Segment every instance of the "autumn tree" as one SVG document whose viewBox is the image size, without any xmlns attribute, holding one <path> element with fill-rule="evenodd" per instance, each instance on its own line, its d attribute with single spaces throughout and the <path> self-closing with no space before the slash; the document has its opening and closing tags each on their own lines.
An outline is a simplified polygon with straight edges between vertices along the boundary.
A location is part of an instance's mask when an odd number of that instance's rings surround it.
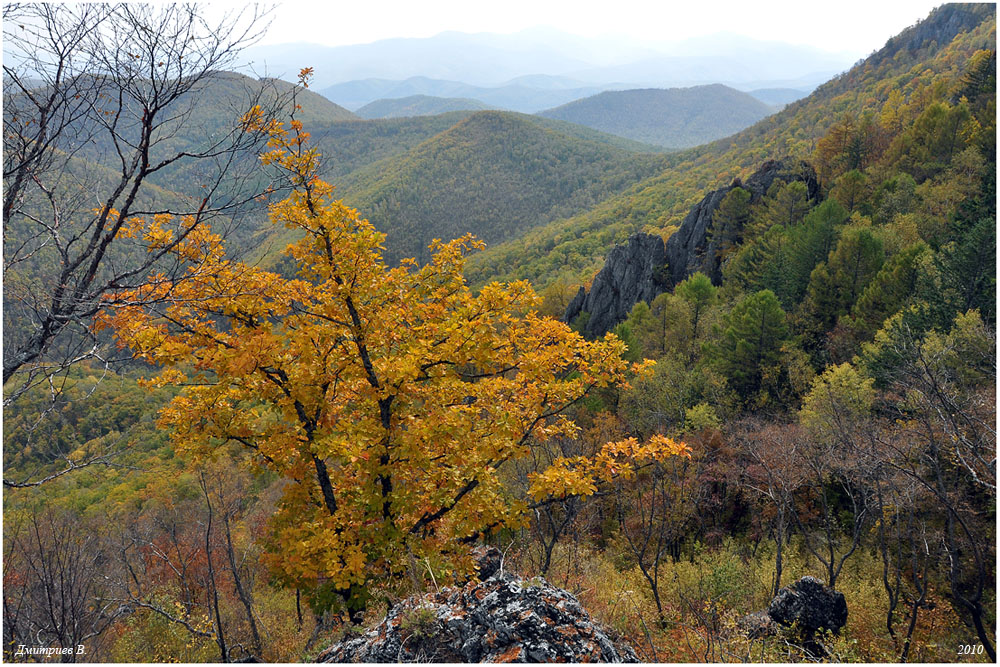
<svg viewBox="0 0 1000 667">
<path fill-rule="evenodd" d="M 694 494 L 696 483 L 691 462 L 687 459 L 679 459 L 663 464 L 657 464 L 634 481 L 616 483 L 615 498 L 620 535 L 623 540 L 627 556 L 634 561 L 646 582 L 654 599 L 661 625 L 667 622 L 664 604 L 660 594 L 661 576 L 668 557 L 676 563 L 680 558 L 680 549 L 685 537 L 692 532 L 694 521 Z"/>
<path fill-rule="evenodd" d="M 643 301 L 637 302 L 625 322 L 634 337 L 643 357 L 658 359 L 673 350 L 684 350 L 690 343 L 688 322 L 690 318 L 688 305 L 674 294 L 664 293 L 659 295 L 649 304 Z"/>
<path fill-rule="evenodd" d="M 864 204 L 868 191 L 868 177 L 858 169 L 853 169 L 840 175 L 834 182 L 830 196 L 839 202 L 851 214 Z"/>
<path fill-rule="evenodd" d="M 5 515 L 3 579 L 3 615 L 4 658 L 9 661 L 26 660 L 23 653 L 19 659 L 16 654 L 22 647 L 59 648 L 73 647 L 73 653 L 59 656 L 62 662 L 84 662 L 106 659 L 104 651 L 109 627 L 127 611 L 114 602 L 108 591 L 107 564 L 110 558 L 98 523 L 68 510 L 22 508 Z M 88 653 L 77 656 L 76 647 L 85 643 Z"/>
<path fill-rule="evenodd" d="M 717 302 L 717 290 L 707 275 L 697 272 L 676 286 L 674 293 L 690 306 L 690 334 L 691 348 L 690 355 L 693 360 L 695 354 L 694 343 L 699 337 L 699 325 L 703 320 L 707 310 Z"/>
<path fill-rule="evenodd" d="M 835 177 L 852 170 L 863 170 L 873 162 L 877 160 L 885 149 L 887 144 L 886 132 L 873 116 L 866 114 L 859 118 L 848 112 L 842 116 L 817 143 L 815 154 L 822 175 L 826 177 Z"/>
<path fill-rule="evenodd" d="M 990 658 L 995 660 L 995 637 L 990 637 L 995 611 L 985 600 L 995 585 L 995 523 L 991 518 L 996 498 L 996 451 L 995 406 L 996 349 L 995 331 L 985 324 L 976 310 L 957 315 L 949 331 L 921 331 L 915 308 L 895 314 L 863 349 L 861 357 L 865 370 L 876 369 L 893 394 L 885 407 L 895 419 L 895 427 L 878 436 L 879 450 L 892 468 L 918 484 L 933 501 L 943 525 L 941 544 L 947 555 L 941 566 L 946 570 L 952 607 L 975 631 Z"/>
<path fill-rule="evenodd" d="M 632 474 L 634 460 L 664 459 L 684 451 L 683 445 L 655 435 L 642 445 L 634 439 L 610 443 L 590 457 L 556 457 L 551 466 L 533 476 L 526 496 L 516 497 L 504 484 L 500 473 L 556 436 L 573 435 L 578 429 L 565 413 L 592 389 L 622 382 L 630 365 L 622 359 L 624 345 L 612 336 L 590 343 L 561 323 L 537 314 L 540 301 L 527 282 L 488 285 L 474 295 L 462 276 L 465 253 L 480 245 L 469 237 L 432 245 L 432 260 L 419 268 L 412 259 L 390 268 L 381 257 L 384 236 L 354 210 L 331 198 L 332 187 L 315 176 L 320 158 L 297 119 L 286 127 L 251 113 L 245 124 L 270 138 L 263 162 L 285 172 L 295 187 L 290 197 L 270 207 L 271 220 L 297 231 L 301 239 L 286 250 L 298 265 L 299 278 L 291 279 L 228 259 L 217 236 L 196 228 L 172 251 L 193 268 L 187 280 L 153 282 L 109 300 L 104 321 L 138 357 L 168 367 L 155 382 L 184 384 L 186 388 L 160 415 L 177 449 L 199 461 L 221 455 L 229 445 L 249 451 L 256 466 L 274 471 L 289 481 L 271 527 L 274 550 L 268 558 L 280 582 L 316 592 L 315 600 L 341 598 L 357 613 L 373 580 L 392 580 L 417 561 L 440 582 L 457 569 L 470 568 L 465 544 L 499 527 L 520 525 L 532 504 L 572 495 L 587 496 L 616 477 Z M 131 219 L 122 233 L 151 235 L 157 248 L 175 238 L 155 220 Z"/>
<path fill-rule="evenodd" d="M 798 464 L 797 450 L 800 445 L 797 431 L 792 427 L 777 425 L 763 425 L 751 422 L 736 432 L 735 437 L 736 445 L 746 461 L 742 467 L 741 486 L 757 494 L 761 503 L 761 519 L 769 522 L 769 531 L 775 543 L 774 572 L 771 590 L 772 595 L 777 595 L 781 587 L 785 551 L 789 538 L 795 494 L 803 483 L 805 472 Z"/>
</svg>

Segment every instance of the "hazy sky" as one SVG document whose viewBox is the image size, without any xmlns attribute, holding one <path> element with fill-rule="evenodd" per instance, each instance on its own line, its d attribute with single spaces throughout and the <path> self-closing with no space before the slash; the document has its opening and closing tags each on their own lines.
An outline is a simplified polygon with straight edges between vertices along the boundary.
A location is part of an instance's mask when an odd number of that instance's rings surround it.
<svg viewBox="0 0 1000 667">
<path fill-rule="evenodd" d="M 881 47 L 888 38 L 926 16 L 939 2 L 924 0 L 842 0 L 838 2 L 725 0 L 686 0 L 682 2 L 663 0 L 359 0 L 329 2 L 288 0 L 277 9 L 271 29 L 261 44 L 301 42 L 335 45 L 364 43 L 392 37 L 427 37 L 446 30 L 508 33 L 535 26 L 549 26 L 588 37 L 605 35 L 626 36 L 641 42 L 671 41 L 718 32 L 731 32 L 761 39 L 813 45 L 824 50 L 864 55 Z M 231 2 L 219 2 L 215 5 L 236 4 Z"/>
</svg>

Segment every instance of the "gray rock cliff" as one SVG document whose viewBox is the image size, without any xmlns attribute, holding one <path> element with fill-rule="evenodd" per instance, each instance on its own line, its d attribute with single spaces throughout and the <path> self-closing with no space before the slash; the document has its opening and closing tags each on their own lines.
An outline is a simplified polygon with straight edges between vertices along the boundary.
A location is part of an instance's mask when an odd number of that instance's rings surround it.
<svg viewBox="0 0 1000 667">
<path fill-rule="evenodd" d="M 601 336 L 626 318 L 634 305 L 640 300 L 648 302 L 699 270 L 709 276 L 714 284 L 719 285 L 722 279 L 719 250 L 711 235 L 713 215 L 724 197 L 735 187 L 742 187 L 751 193 L 751 204 L 758 202 L 778 178 L 786 182 L 801 181 L 807 185 L 809 198 L 815 200 L 821 191 L 813 168 L 802 160 L 768 160 L 744 182 L 736 180 L 729 186 L 710 192 L 691 210 L 665 244 L 659 236 L 639 233 L 630 237 L 626 243 L 615 247 L 608 254 L 603 268 L 594 280 L 589 294 L 582 288 L 569 305 L 564 316 L 565 321 L 572 322 L 582 311 L 590 314 L 583 333 L 591 338 Z"/>
<path fill-rule="evenodd" d="M 666 253 L 672 287 L 694 273 L 699 271 L 709 276 L 714 284 L 722 284 L 721 266 L 718 259 L 719 249 L 711 234 L 713 216 L 725 196 L 736 187 L 742 187 L 751 193 L 751 204 L 757 203 L 767 192 L 774 182 L 779 179 L 785 182 L 801 181 L 806 184 L 810 200 L 815 200 L 819 194 L 819 185 L 814 170 L 806 162 L 791 160 L 768 160 L 752 175 L 745 182 L 735 181 L 729 186 L 710 192 L 686 216 L 678 229 L 666 242 Z"/>
<path fill-rule="evenodd" d="M 645 234 L 634 234 L 625 244 L 614 247 L 607 256 L 604 266 L 593 282 L 590 292 L 584 293 L 583 287 L 567 308 L 565 319 L 570 323 L 582 310 L 591 314 L 583 333 L 589 337 L 601 336 L 627 317 L 634 304 L 641 300 L 649 301 L 665 290 L 662 274 L 666 259 L 663 240 L 660 236 Z"/>
</svg>

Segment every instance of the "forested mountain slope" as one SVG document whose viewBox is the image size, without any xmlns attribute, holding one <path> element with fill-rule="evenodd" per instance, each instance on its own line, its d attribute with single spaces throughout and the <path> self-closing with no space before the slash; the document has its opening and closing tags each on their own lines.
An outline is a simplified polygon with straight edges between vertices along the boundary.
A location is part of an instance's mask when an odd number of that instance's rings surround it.
<svg viewBox="0 0 1000 667">
<path fill-rule="evenodd" d="M 314 120 L 306 126 L 313 142 L 320 150 L 324 176 L 339 187 L 346 186 L 352 173 L 369 165 L 394 156 L 401 156 L 421 144 L 470 117 L 476 111 L 467 110 L 428 115 L 394 118 L 338 120 L 334 121 Z M 634 152 L 649 153 L 662 152 L 661 148 L 597 131 L 577 124 L 534 116 L 521 116 L 536 125 L 566 135 Z"/>
<path fill-rule="evenodd" d="M 292 111 L 293 95 L 296 117 L 309 126 L 356 119 L 353 113 L 313 92 L 279 79 L 256 79 L 231 71 L 211 71 L 189 91 L 173 100 L 167 108 L 158 110 L 159 116 L 165 119 L 149 147 L 149 158 L 152 165 L 169 156 L 179 154 L 183 156 L 150 176 L 150 182 L 161 188 L 201 200 L 205 180 L 192 156 L 208 152 L 228 135 L 233 136 L 239 132 L 240 118 L 255 104 L 267 110 L 274 109 L 283 117 Z M 109 132 L 94 131 L 102 126 L 102 120 L 93 115 L 103 110 L 96 109 L 87 114 L 79 114 L 62 140 L 70 142 L 81 136 L 91 136 L 90 140 L 72 148 L 74 157 L 82 164 L 91 163 L 98 172 L 109 164 L 113 170 L 121 159 Z M 120 121 L 113 132 L 124 146 L 136 146 L 138 123 Z M 15 94 L 4 100 L 4 115 L 9 117 L 23 107 L 30 109 L 31 105 L 24 96 Z M 237 159 L 246 162 L 244 172 L 255 169 L 258 163 L 253 156 L 239 155 Z M 106 114 L 116 106 L 110 98 L 104 105 Z M 127 110 L 138 118 L 143 114 L 140 108 Z M 126 98 L 120 102 L 127 108 L 135 103 Z M 95 77 L 94 87 L 101 87 L 100 79 Z M 149 85 L 139 81 L 136 86 Z"/>
<path fill-rule="evenodd" d="M 335 184 L 340 184 L 345 176 L 362 168 L 389 157 L 401 155 L 469 117 L 474 111 L 454 111 L 437 115 L 400 118 L 342 120 L 329 122 L 312 122 L 306 128 L 313 142 L 320 150 L 324 175 Z"/>
<path fill-rule="evenodd" d="M 472 259 L 466 273 L 475 284 L 496 278 L 523 277 L 542 287 L 561 276 L 572 283 L 587 280 L 599 270 L 601 258 L 611 246 L 643 228 L 667 235 L 707 190 L 729 184 L 734 178 L 749 175 L 766 159 L 785 157 L 814 158 L 819 141 L 835 128 L 850 141 L 864 144 L 866 135 L 883 137 L 880 143 L 901 137 L 924 112 L 937 104 L 953 105 L 952 95 L 976 50 L 995 48 L 995 13 L 993 5 L 951 5 L 940 7 L 925 20 L 888 41 L 885 47 L 846 73 L 819 87 L 815 92 L 734 136 L 675 155 L 667 169 L 633 186 L 625 193 L 606 201 L 584 214 L 555 222 L 508 244 L 487 249 Z M 888 149 L 885 145 L 877 151 L 865 147 L 867 164 L 873 162 Z M 820 164 L 820 180 L 829 188 L 832 171 Z"/>
<path fill-rule="evenodd" d="M 403 600 L 452 598 L 446 587 L 489 574 L 470 542 L 503 546 L 493 567 L 519 572 L 521 593 L 550 595 L 545 579 L 566 589 L 644 662 L 996 662 L 996 49 L 993 5 L 948 5 L 809 98 L 733 138 L 684 152 L 648 155 L 614 147 L 629 142 L 565 122 L 491 111 L 375 121 L 312 118 L 303 126 L 261 120 L 271 145 L 250 175 L 281 167 L 296 192 L 275 192 L 266 229 L 299 229 L 296 239 L 270 237 L 276 250 L 296 241 L 275 273 L 197 229 L 162 262 L 169 273 L 140 263 L 187 226 L 164 228 L 162 217 L 129 223 L 107 237 L 122 253 L 106 257 L 138 282 L 100 292 L 100 314 L 77 317 L 81 333 L 100 326 L 92 358 L 77 359 L 4 406 L 4 660 L 83 647 L 89 662 L 314 662 L 327 645 L 377 630 L 389 607 L 396 636 L 422 660 L 437 633 L 427 608 Z M 788 586 L 803 577 L 820 578 L 850 611 L 834 633 L 760 612 L 774 598 L 800 600 Z M 13 290 L 29 305 L 58 281 L 58 261 L 5 229 L 5 262 L 11 249 L 56 271 L 20 275 L 5 268 L 5 298 Z M 385 263 L 373 220 L 388 234 L 389 256 L 417 255 L 430 238 L 471 232 L 492 241 L 522 235 L 472 258 L 478 264 L 463 271 L 467 243 L 448 243 L 424 266 Z M 79 159 L 45 182 L 70 181 L 79 196 L 61 197 L 84 212 L 114 181 Z M 510 657 L 536 655 L 537 635 L 517 631 Z M 136 206 L 170 206 L 174 192 L 152 187 Z M 524 628 L 557 619 L 551 634 L 574 634 L 557 616 L 521 615 Z M 500 275 L 547 285 L 539 298 L 524 281 L 476 288 Z M 54 344 L 33 368 L 43 369 L 64 351 Z M 360 214 L 335 200 L 367 199 Z"/>
<path fill-rule="evenodd" d="M 297 106 L 296 117 L 304 123 L 309 124 L 356 119 L 355 114 L 315 93 L 279 79 L 255 79 L 235 72 L 220 71 L 211 73 L 189 92 L 179 97 L 167 109 L 159 111 L 171 120 L 165 124 L 151 147 L 151 158 L 154 162 L 158 155 L 181 151 L 195 152 L 218 141 L 220 134 L 230 132 L 252 105 L 283 108 L 285 113 L 290 112 L 293 92 Z M 78 157 L 100 164 L 116 155 L 108 137 L 100 136 L 77 152 Z M 186 172 L 186 161 L 182 161 L 166 170 L 166 174 L 157 177 L 161 186 L 169 188 L 173 179 Z M 133 141 L 134 127 L 127 125 L 116 129 L 123 141 Z M 16 100 L 5 100 L 5 114 L 17 108 L 20 103 Z M 96 123 L 82 116 L 77 122 L 82 125 Z M 182 191 L 192 183 L 178 182 L 176 189 Z"/>
<path fill-rule="evenodd" d="M 771 107 L 750 95 L 720 84 L 682 88 L 609 91 L 540 112 L 542 116 L 569 121 L 628 138 L 673 149 L 688 148 L 733 134 L 749 126 L 772 113 Z"/>
<path fill-rule="evenodd" d="M 389 232 L 386 257 L 393 262 L 407 256 L 427 260 L 427 247 L 434 238 L 451 239 L 470 232 L 492 244 L 515 238 L 543 223 L 583 211 L 663 167 L 664 156 L 639 154 L 549 129 L 531 117 L 513 113 L 488 111 L 476 113 L 408 151 L 405 155 L 392 156 L 344 176 L 338 183 L 338 193 L 383 231 Z"/>
</svg>

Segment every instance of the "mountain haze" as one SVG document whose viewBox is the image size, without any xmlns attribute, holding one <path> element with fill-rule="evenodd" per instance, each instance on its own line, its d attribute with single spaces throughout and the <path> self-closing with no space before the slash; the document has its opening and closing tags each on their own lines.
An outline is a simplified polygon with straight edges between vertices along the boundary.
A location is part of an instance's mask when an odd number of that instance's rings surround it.
<svg viewBox="0 0 1000 667">
<path fill-rule="evenodd" d="M 732 137 L 675 154 L 668 168 L 584 213 L 536 229 L 523 238 L 490 248 L 471 258 L 467 274 L 474 283 L 506 277 L 529 278 L 542 287 L 561 275 L 580 283 L 595 274 L 607 249 L 645 228 L 670 232 L 707 190 L 730 184 L 734 178 L 749 176 L 764 158 L 810 157 L 815 145 L 844 114 L 881 113 L 886 109 L 895 114 L 908 100 L 915 105 L 928 104 L 934 89 L 941 98 L 956 84 L 968 60 L 977 49 L 995 50 L 995 5 L 944 5 L 921 22 L 889 40 L 884 47 L 848 71 L 826 83 L 808 95 Z"/>
<path fill-rule="evenodd" d="M 367 119 L 408 117 L 434 115 L 453 111 L 494 109 L 494 107 L 478 100 L 466 98 L 444 97 L 439 97 L 424 95 L 415 95 L 402 98 L 376 100 L 356 110 L 356 115 Z"/>
<path fill-rule="evenodd" d="M 808 95 L 808 91 L 789 88 L 766 88 L 747 91 L 747 93 L 764 103 L 779 109 L 784 106 L 800 99 Z"/>
<path fill-rule="evenodd" d="M 475 86 L 463 82 L 416 76 L 404 80 L 370 79 L 348 81 L 327 87 L 319 91 L 325 97 L 347 108 L 356 109 L 380 99 L 395 99 L 423 95 L 435 97 L 473 99 L 495 108 L 508 109 L 525 113 L 531 113 L 594 94 L 613 86 L 594 86 L 564 78 L 541 76 L 520 77 L 504 84 L 492 87 Z"/>
<path fill-rule="evenodd" d="M 772 113 L 772 108 L 750 95 L 719 84 L 686 88 L 658 89 L 643 89 L 606 92 L 539 113 L 543 116 L 569 121 L 628 138 L 673 149 L 693 147 L 738 132 Z"/>
<path fill-rule="evenodd" d="M 815 48 L 725 34 L 715 34 L 681 42 L 639 45 L 623 38 L 585 38 L 543 26 L 509 34 L 444 32 L 431 37 L 387 39 L 369 43 L 333 47 L 303 44 L 287 44 L 253 47 L 247 51 L 256 69 L 284 78 L 293 78 L 302 66 L 314 66 L 316 88 L 323 89 L 338 83 L 372 78 L 402 80 L 417 76 L 458 81 L 481 87 L 497 87 L 519 77 L 540 75 L 573 78 L 588 86 L 624 83 L 620 88 L 689 86 L 710 83 L 745 84 L 750 87 L 812 87 L 850 66 L 858 55 L 825 52 Z M 475 95 L 456 95 L 481 99 Z M 569 100 L 547 104 L 553 106 Z"/>
</svg>

